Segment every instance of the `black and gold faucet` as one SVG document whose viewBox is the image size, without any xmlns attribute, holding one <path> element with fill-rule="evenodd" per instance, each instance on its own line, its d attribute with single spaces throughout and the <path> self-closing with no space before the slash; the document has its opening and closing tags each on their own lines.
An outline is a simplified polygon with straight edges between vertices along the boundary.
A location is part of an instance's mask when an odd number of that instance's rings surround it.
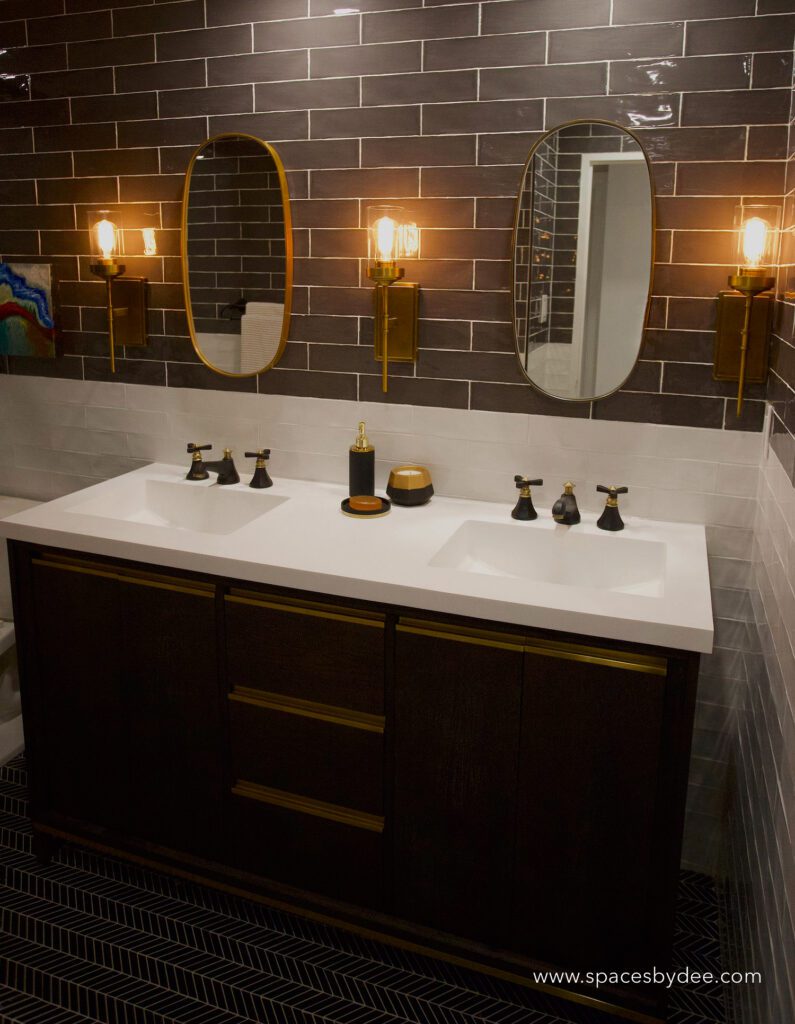
<svg viewBox="0 0 795 1024">
<path fill-rule="evenodd" d="M 202 451 L 211 450 L 212 444 L 199 445 L 190 442 L 187 446 L 187 452 L 192 455 L 192 464 L 185 479 L 196 481 L 208 479 L 210 471 L 218 473 L 218 485 L 236 484 L 240 481 L 232 456 L 232 451 L 228 448 L 224 449 L 224 456 L 222 460 L 204 462 L 201 455 Z"/>
<path fill-rule="evenodd" d="M 253 452 L 245 452 L 245 458 L 255 458 L 256 460 L 254 473 L 249 485 L 251 488 L 260 489 L 268 488 L 273 486 L 273 482 L 269 475 L 267 467 L 267 462 L 271 454 L 270 449 L 260 449 Z"/>
<path fill-rule="evenodd" d="M 543 479 L 538 479 L 530 480 L 529 478 L 517 475 L 514 478 L 516 486 L 520 491 L 519 497 L 517 503 L 510 514 L 514 519 L 524 521 L 534 520 L 539 517 L 533 505 L 530 486 L 543 486 Z"/>
<path fill-rule="evenodd" d="M 192 443 L 187 443 L 187 453 L 192 455 L 191 465 L 185 479 L 195 481 L 208 479 L 209 474 L 203 461 L 201 452 L 211 450 L 212 444 L 199 445 Z"/>
<path fill-rule="evenodd" d="M 624 529 L 624 524 L 619 511 L 617 495 L 628 493 L 628 487 L 597 485 L 597 491 L 608 495 L 605 509 L 596 524 L 600 529 L 613 532 L 617 532 Z"/>
<path fill-rule="evenodd" d="M 552 514 L 555 521 L 563 525 L 575 525 L 580 523 L 581 518 L 576 499 L 574 495 L 574 485 L 571 481 L 564 484 L 564 491 L 560 498 L 552 505 Z"/>
</svg>

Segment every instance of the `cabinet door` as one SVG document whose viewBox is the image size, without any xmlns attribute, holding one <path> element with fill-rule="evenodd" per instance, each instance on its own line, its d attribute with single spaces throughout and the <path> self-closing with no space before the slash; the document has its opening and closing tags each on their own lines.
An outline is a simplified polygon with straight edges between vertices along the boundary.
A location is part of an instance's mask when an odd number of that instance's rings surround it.
<svg viewBox="0 0 795 1024">
<path fill-rule="evenodd" d="M 213 585 L 47 552 L 18 560 L 22 614 L 18 623 L 24 640 L 23 689 L 26 705 L 26 728 L 30 736 L 37 811 L 48 811 L 155 843 L 200 854 L 209 852 L 220 831 L 222 723 L 218 674 Z"/>
<path fill-rule="evenodd" d="M 222 708 L 219 691 L 214 586 L 161 575 L 123 575 L 119 577 L 125 706 L 130 738 L 131 799 L 129 809 L 129 831 L 140 838 L 200 855 L 213 855 L 219 837 L 222 766 Z"/>
<path fill-rule="evenodd" d="M 510 904 L 522 682 L 522 640 L 500 634 L 456 629 L 426 621 L 402 619 L 397 627 L 394 690 L 394 734 L 393 859 L 395 912 L 402 917 L 460 936 L 472 937 L 504 949 L 509 940 Z"/>
<path fill-rule="evenodd" d="M 665 689 L 666 660 L 568 645 L 528 641 L 525 659 L 516 885 L 514 897 L 517 951 L 566 967 L 637 969 L 650 965 L 654 914 L 651 907 L 658 884 L 653 871 Z"/>
<path fill-rule="evenodd" d="M 49 810 L 64 816 L 111 828 L 123 827 L 128 798 L 127 727 L 124 712 L 119 594 L 115 578 L 111 573 L 94 572 L 35 558 L 21 562 L 30 586 L 23 596 L 23 607 L 18 609 L 17 626 L 24 649 L 22 688 L 25 705 L 25 722 L 35 783 L 34 811 Z"/>
</svg>

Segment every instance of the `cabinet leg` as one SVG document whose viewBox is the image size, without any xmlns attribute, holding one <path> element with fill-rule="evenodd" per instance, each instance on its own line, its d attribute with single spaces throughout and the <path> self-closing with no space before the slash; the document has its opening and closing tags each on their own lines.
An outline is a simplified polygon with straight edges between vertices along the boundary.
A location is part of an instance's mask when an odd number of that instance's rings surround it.
<svg viewBox="0 0 795 1024">
<path fill-rule="evenodd" d="M 57 839 L 45 833 L 34 832 L 33 839 L 33 854 L 40 865 L 44 866 L 48 866 L 51 862 L 56 852 L 58 845 Z"/>
</svg>

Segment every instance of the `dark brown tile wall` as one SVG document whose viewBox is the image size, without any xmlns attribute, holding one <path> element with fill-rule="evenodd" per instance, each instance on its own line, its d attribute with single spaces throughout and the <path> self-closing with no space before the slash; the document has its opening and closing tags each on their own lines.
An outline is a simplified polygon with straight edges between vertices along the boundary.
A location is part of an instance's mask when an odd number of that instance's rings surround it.
<svg viewBox="0 0 795 1024">
<path fill-rule="evenodd" d="M 235 386 L 275 393 L 382 400 L 371 350 L 371 295 L 363 274 L 362 214 L 369 199 L 399 200 L 411 208 L 422 231 L 420 259 L 408 274 L 421 283 L 421 359 L 396 376 L 388 401 L 748 429 L 761 427 L 765 389 L 751 390 L 743 422 L 735 422 L 725 393 L 710 382 L 709 361 L 716 292 L 725 285 L 731 210 L 737 197 L 784 195 L 794 12 L 773 0 L 695 0 L 484 0 L 483 4 L 406 0 L 357 0 L 358 13 L 334 16 L 337 0 L 219 0 L 136 3 L 126 0 L 2 0 L 0 74 L 30 76 L 29 98 L 0 102 L 1 201 L 0 256 L 53 262 L 60 285 L 65 354 L 53 362 L 5 360 L 5 371 L 95 378 L 107 374 L 101 284 L 91 277 L 86 256 L 85 209 L 96 202 L 157 207 L 161 257 L 127 257 L 129 271 L 150 277 L 150 348 L 123 354 L 120 379 L 192 387 Z M 654 161 L 660 229 L 652 318 L 639 369 L 622 393 L 588 407 L 549 400 L 524 384 L 511 350 L 509 250 L 514 198 L 527 150 L 539 133 L 566 118 L 605 117 L 639 130 Z M 254 382 L 222 380 L 198 364 L 186 336 L 177 254 L 181 178 L 193 148 L 211 133 L 247 131 L 275 143 L 289 172 L 295 219 L 296 287 L 291 341 L 281 367 Z M 790 337 L 779 335 L 773 388 L 791 384 Z M 780 424 L 792 422 L 792 409 L 777 399 Z"/>
</svg>

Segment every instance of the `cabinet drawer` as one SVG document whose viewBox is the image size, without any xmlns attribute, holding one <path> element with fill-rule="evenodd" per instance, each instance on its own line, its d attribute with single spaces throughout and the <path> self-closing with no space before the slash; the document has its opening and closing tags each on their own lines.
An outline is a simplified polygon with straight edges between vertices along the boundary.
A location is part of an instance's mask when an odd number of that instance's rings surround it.
<svg viewBox="0 0 795 1024">
<path fill-rule="evenodd" d="M 233 854 L 237 867 L 255 874 L 340 900 L 374 908 L 382 905 L 383 818 L 351 812 L 342 807 L 305 799 L 240 780 L 233 789 L 232 805 L 230 809 Z"/>
<path fill-rule="evenodd" d="M 384 618 L 383 614 L 317 602 L 311 602 L 235 589 L 225 596 L 228 673 L 231 686 L 262 690 L 377 715 L 384 713 Z"/>
<path fill-rule="evenodd" d="M 377 814 L 383 811 L 383 718 L 253 690 L 237 690 L 230 694 L 230 742 L 234 777 Z"/>
</svg>

